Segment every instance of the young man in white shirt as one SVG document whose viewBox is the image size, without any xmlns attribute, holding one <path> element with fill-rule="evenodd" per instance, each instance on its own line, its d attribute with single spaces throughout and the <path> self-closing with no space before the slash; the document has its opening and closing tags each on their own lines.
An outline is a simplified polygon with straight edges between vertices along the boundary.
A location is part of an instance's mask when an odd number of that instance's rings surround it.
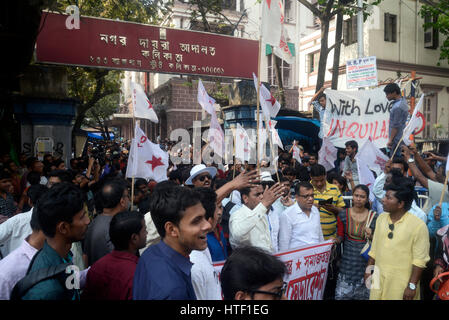
<svg viewBox="0 0 449 320">
<path fill-rule="evenodd" d="M 270 229 L 271 228 L 268 217 L 269 210 L 271 206 L 276 200 L 282 196 L 284 187 L 281 183 L 276 183 L 270 189 L 266 185 L 265 191 L 260 184 L 250 188 L 244 188 L 240 190 L 243 206 L 231 215 L 229 223 L 230 233 L 230 241 L 232 248 L 236 248 L 240 246 L 247 245 L 256 246 L 273 253 L 273 248 Z"/>
<path fill-rule="evenodd" d="M 295 188 L 295 194 L 296 203 L 292 206 L 286 209 L 280 216 L 279 243 L 279 250 L 284 251 L 306 245 L 316 244 L 324 241 L 320 221 L 320 214 L 317 208 L 313 205 L 314 201 L 314 192 L 313 186 L 308 182 L 304 181 L 297 184 Z"/>
</svg>

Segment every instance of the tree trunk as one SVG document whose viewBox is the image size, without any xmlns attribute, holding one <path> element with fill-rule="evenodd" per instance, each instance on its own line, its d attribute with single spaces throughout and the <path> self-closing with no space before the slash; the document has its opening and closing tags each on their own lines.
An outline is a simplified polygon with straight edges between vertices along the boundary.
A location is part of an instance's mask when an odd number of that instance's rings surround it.
<svg viewBox="0 0 449 320">
<path fill-rule="evenodd" d="M 340 11 L 337 15 L 336 20 L 336 28 L 335 41 L 334 56 L 332 76 L 332 83 L 331 88 L 335 90 L 337 90 L 338 85 L 339 69 L 340 55 L 342 39 L 343 29 L 343 15 Z"/>
<path fill-rule="evenodd" d="M 329 21 L 330 20 L 321 20 L 321 42 L 320 57 L 319 61 L 317 79 L 315 93 L 319 91 L 323 86 L 325 81 L 325 76 L 327 60 L 329 51 L 328 48 Z"/>
</svg>

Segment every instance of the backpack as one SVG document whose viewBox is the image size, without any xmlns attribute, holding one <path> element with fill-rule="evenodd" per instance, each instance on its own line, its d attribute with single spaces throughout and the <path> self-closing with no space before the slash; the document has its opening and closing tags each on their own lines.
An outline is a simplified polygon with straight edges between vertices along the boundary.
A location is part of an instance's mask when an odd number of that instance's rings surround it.
<svg viewBox="0 0 449 320">
<path fill-rule="evenodd" d="M 221 221 L 221 225 L 223 229 L 223 233 L 224 233 L 226 238 L 228 239 L 229 237 L 229 228 L 230 212 L 231 210 L 236 204 L 231 201 L 229 201 L 225 206 L 223 209 L 222 219 Z"/>
<path fill-rule="evenodd" d="M 28 268 L 26 276 L 16 283 L 11 293 L 10 300 L 21 300 L 22 298 L 32 287 L 41 282 L 58 276 L 65 273 L 67 267 L 73 264 L 69 263 L 66 263 L 55 266 L 51 266 L 47 268 L 43 268 L 30 273 L 31 268 L 36 258 L 42 249 L 36 253 L 32 259 Z"/>
</svg>

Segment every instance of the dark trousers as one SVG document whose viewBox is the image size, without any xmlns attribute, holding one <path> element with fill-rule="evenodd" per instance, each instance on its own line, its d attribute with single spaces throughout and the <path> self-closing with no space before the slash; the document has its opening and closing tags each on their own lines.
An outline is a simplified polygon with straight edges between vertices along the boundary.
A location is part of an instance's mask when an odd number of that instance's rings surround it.
<svg viewBox="0 0 449 320">
<path fill-rule="evenodd" d="M 338 265 L 339 267 L 339 262 L 341 258 L 341 244 L 337 244 L 332 248 L 331 257 L 329 262 L 327 278 L 323 296 L 323 300 L 335 300 L 335 291 L 337 282 L 337 278 L 339 270 Z"/>
</svg>

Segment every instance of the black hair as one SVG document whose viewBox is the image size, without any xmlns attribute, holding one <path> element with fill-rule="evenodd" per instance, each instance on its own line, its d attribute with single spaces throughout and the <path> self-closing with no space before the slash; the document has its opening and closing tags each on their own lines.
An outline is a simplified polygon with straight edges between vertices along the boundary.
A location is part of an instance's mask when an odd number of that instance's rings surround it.
<svg viewBox="0 0 449 320">
<path fill-rule="evenodd" d="M 118 178 L 111 178 L 106 181 L 99 192 L 99 196 L 101 200 L 102 208 L 115 208 L 120 202 L 123 196 L 125 191 L 127 188 L 127 184 L 125 180 Z"/>
<path fill-rule="evenodd" d="M 177 169 L 172 171 L 169 174 L 168 178 L 171 180 L 177 180 L 181 181 L 182 180 L 182 176 L 181 171 L 180 169 Z"/>
<path fill-rule="evenodd" d="M 215 210 L 216 208 L 217 196 L 215 192 L 211 188 L 205 187 L 200 187 L 195 189 L 201 196 L 201 200 L 200 200 L 206 212 L 205 215 L 206 220 L 215 218 L 214 217 Z"/>
<path fill-rule="evenodd" d="M 391 184 L 385 186 L 385 191 L 395 191 L 394 197 L 396 197 L 399 202 L 404 201 L 404 208 L 406 211 L 410 210 L 413 201 L 415 197 L 414 183 L 409 179 L 405 177 L 394 177 Z"/>
<path fill-rule="evenodd" d="M 128 249 L 131 238 L 133 234 L 139 234 L 143 227 L 142 222 L 144 219 L 143 215 L 136 211 L 124 211 L 114 215 L 110 223 L 109 232 L 110 239 L 113 245 L 115 250 L 123 251 Z"/>
<path fill-rule="evenodd" d="M 64 183 L 60 183 L 51 188 L 45 193 L 42 196 L 37 203 L 35 208 L 38 213 L 38 220 L 42 230 L 46 236 L 51 238 L 55 236 L 56 232 L 56 227 L 59 222 L 63 221 L 68 223 L 72 223 L 73 217 L 83 209 L 83 195 L 79 188 L 72 184 Z"/>
<path fill-rule="evenodd" d="M 165 238 L 165 225 L 167 222 L 171 222 L 176 225 L 178 225 L 183 216 L 185 210 L 188 208 L 200 203 L 201 195 L 193 189 L 179 186 L 167 187 L 158 187 L 157 185 L 150 196 L 149 210 L 156 228 L 161 238 Z"/>
<path fill-rule="evenodd" d="M 293 168 L 289 166 L 290 167 L 286 167 L 282 172 L 282 173 L 285 177 L 286 175 L 291 176 L 295 176 L 296 178 L 296 172 Z"/>
<path fill-rule="evenodd" d="M 31 168 L 34 162 L 38 160 L 36 157 L 28 157 L 25 162 L 27 168 Z"/>
<path fill-rule="evenodd" d="M 286 273 L 286 265 L 276 257 L 272 255 L 260 248 L 247 246 L 234 249 L 232 253 L 226 261 L 222 269 L 220 279 L 224 300 L 234 300 L 237 292 L 240 291 L 251 293 L 252 290 L 256 290 L 263 286 L 279 279 L 282 279 Z"/>
<path fill-rule="evenodd" d="M 314 190 L 313 189 L 313 185 L 310 182 L 306 181 L 301 181 L 295 185 L 295 194 L 298 195 L 300 194 L 300 187 L 302 187 L 309 190 L 310 189 Z"/>
<path fill-rule="evenodd" d="M 402 157 L 394 157 L 392 163 L 401 164 L 402 164 L 404 169 L 404 173 L 408 171 L 409 167 L 407 161 Z"/>
<path fill-rule="evenodd" d="M 396 93 L 400 95 L 401 93 L 400 87 L 395 83 L 388 83 L 384 89 L 385 94 Z"/>
<path fill-rule="evenodd" d="M 371 205 L 369 199 L 370 192 L 369 188 L 365 185 L 364 184 L 360 184 L 356 186 L 355 186 L 352 192 L 353 193 L 358 189 L 360 189 L 366 193 L 367 198 L 367 202 L 365 204 L 365 208 L 369 210 L 371 209 Z"/>
<path fill-rule="evenodd" d="M 7 179 L 11 179 L 11 175 L 8 170 L 4 169 L 1 169 L 0 172 L 0 180 Z"/>
<path fill-rule="evenodd" d="M 309 155 L 309 161 L 311 156 L 312 157 L 313 156 L 317 161 L 319 158 L 318 154 L 314 152 L 310 152 Z"/>
<path fill-rule="evenodd" d="M 46 186 L 39 184 L 35 184 L 37 185 L 32 185 L 28 188 L 27 195 L 30 198 L 31 202 L 33 205 L 34 206 L 36 205 L 38 200 L 42 197 L 42 195 L 48 191 L 48 189 Z"/>
<path fill-rule="evenodd" d="M 72 183 L 73 177 L 70 171 L 59 169 L 52 171 L 48 174 L 48 178 L 52 177 L 56 177 L 60 179 L 62 183 L 63 182 Z"/>
<path fill-rule="evenodd" d="M 244 194 L 245 195 L 248 196 L 251 190 L 251 188 L 247 187 L 243 188 L 239 189 L 239 190 L 241 197 L 242 199 Z"/>
<path fill-rule="evenodd" d="M 337 180 L 338 183 L 342 185 L 343 185 L 343 191 L 347 191 L 349 190 L 347 180 L 346 178 L 338 174 L 335 174 L 330 176 L 331 180 L 329 183 L 333 184 L 332 183 L 332 180 Z"/>
<path fill-rule="evenodd" d="M 347 141 L 345 144 L 346 147 L 350 146 L 352 148 L 357 150 L 358 152 L 358 145 L 357 141 L 353 140 L 349 140 L 351 141 Z"/>
<path fill-rule="evenodd" d="M 31 185 L 35 185 L 40 183 L 41 177 L 40 173 L 31 171 L 31 172 L 28 173 L 26 179 L 30 184 Z"/>
<path fill-rule="evenodd" d="M 32 230 L 33 231 L 37 232 L 41 230 L 42 230 L 39 223 L 38 211 L 35 209 L 33 209 L 32 212 L 30 222 L 30 226 Z M 48 190 L 49 189 L 44 186 L 43 187 Z"/>
<path fill-rule="evenodd" d="M 322 98 L 324 98 L 322 97 L 326 98 L 326 94 L 322 93 L 321 93 L 317 96 L 316 100 L 318 101 Z"/>
<path fill-rule="evenodd" d="M 57 167 L 62 163 L 66 163 L 61 159 L 57 159 L 55 160 L 50 164 L 53 166 Z"/>
<path fill-rule="evenodd" d="M 316 164 L 312 166 L 310 170 L 310 176 L 313 177 L 326 176 L 326 170 L 323 165 L 318 164 Z"/>
<path fill-rule="evenodd" d="M 135 187 L 140 187 L 142 185 L 147 185 L 147 181 L 146 180 L 142 178 L 139 178 L 135 180 Z"/>
</svg>

